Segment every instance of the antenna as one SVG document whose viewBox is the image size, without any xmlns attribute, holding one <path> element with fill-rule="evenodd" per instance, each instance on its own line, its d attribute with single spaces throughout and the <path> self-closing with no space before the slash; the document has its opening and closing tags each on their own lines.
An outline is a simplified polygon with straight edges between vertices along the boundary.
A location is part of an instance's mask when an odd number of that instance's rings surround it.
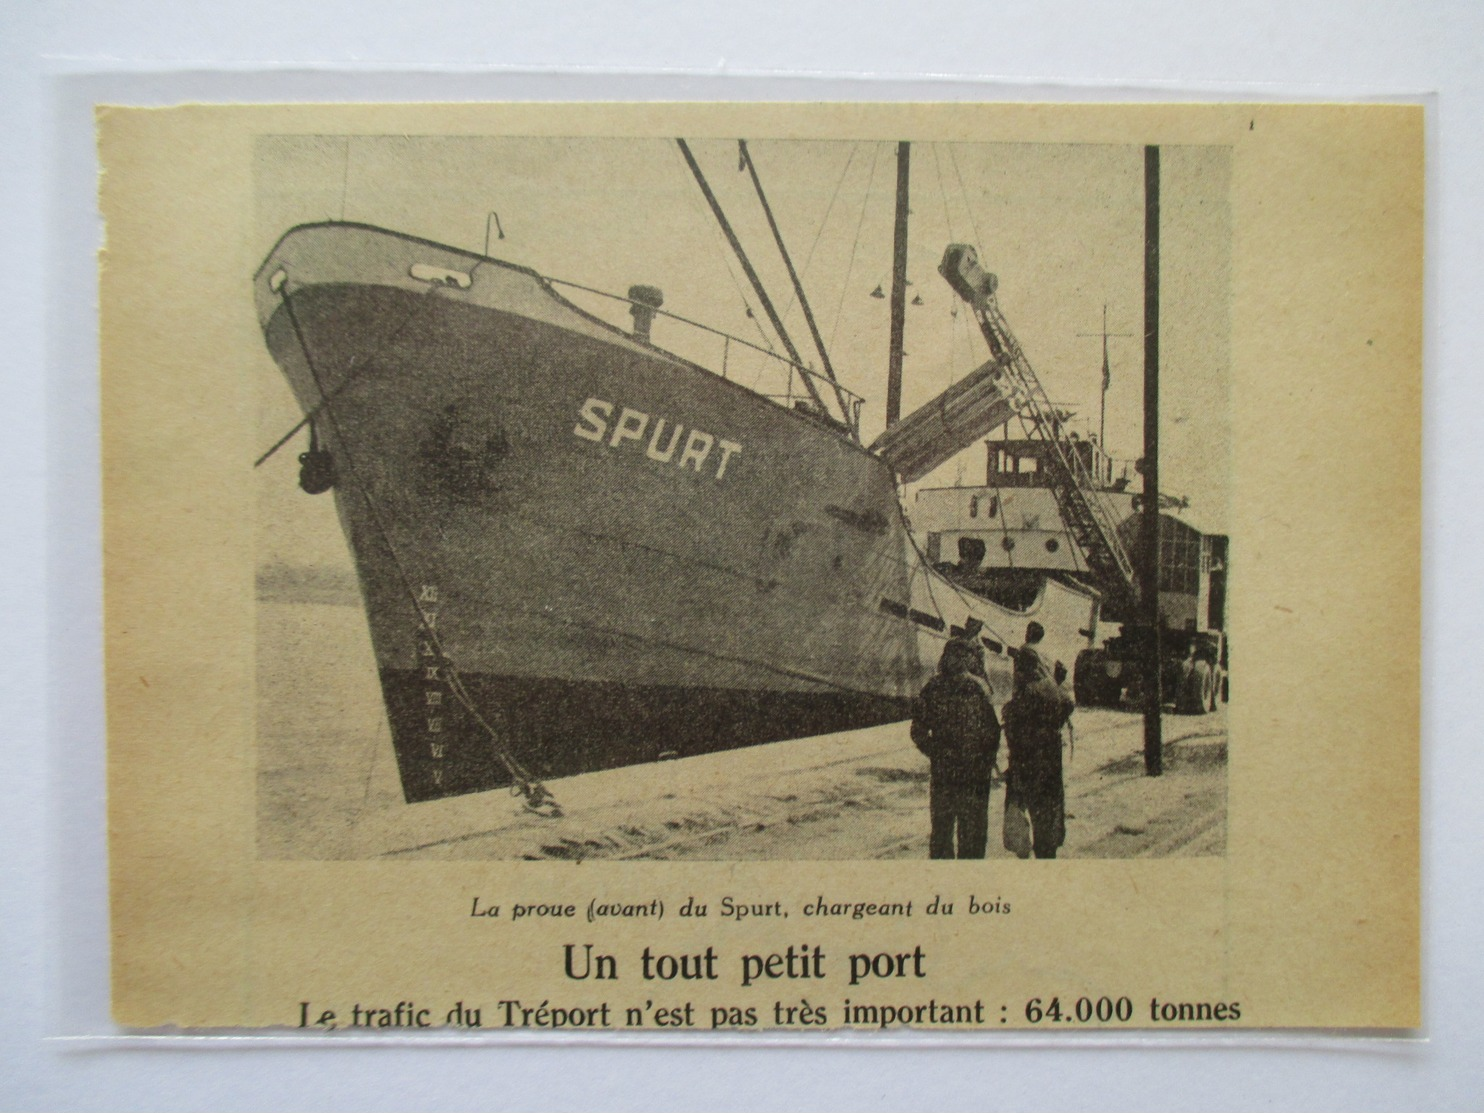
<svg viewBox="0 0 1484 1113">
<path fill-rule="evenodd" d="M 503 241 L 506 237 L 497 212 L 492 211 L 487 215 L 485 245 L 484 252 L 487 257 L 489 255 L 491 234 L 492 228 L 498 231 L 498 238 Z"/>
<path fill-rule="evenodd" d="M 1106 302 L 1103 307 L 1103 323 L 1101 333 L 1078 333 L 1077 337 L 1100 337 L 1103 345 L 1103 371 L 1101 393 L 1099 435 L 1099 448 L 1106 453 L 1105 429 L 1106 403 L 1106 395 L 1111 382 L 1108 348 L 1108 339 L 1113 338 L 1133 337 L 1128 333 L 1109 333 L 1107 321 L 1107 307 Z"/>
</svg>

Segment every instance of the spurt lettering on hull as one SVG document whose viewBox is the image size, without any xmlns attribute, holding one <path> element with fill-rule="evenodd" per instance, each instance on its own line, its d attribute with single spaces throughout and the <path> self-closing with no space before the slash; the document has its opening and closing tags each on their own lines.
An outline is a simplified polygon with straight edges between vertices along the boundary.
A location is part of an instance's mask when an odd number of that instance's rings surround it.
<svg viewBox="0 0 1484 1113">
<path fill-rule="evenodd" d="M 617 449 L 627 441 L 642 447 L 647 458 L 661 464 L 675 464 L 683 469 L 688 467 L 700 474 L 712 456 L 713 448 L 719 450 L 714 476 L 718 481 L 723 478 L 733 456 L 742 454 L 743 445 L 694 428 L 685 436 L 685 426 L 662 417 L 652 415 L 627 407 L 622 407 L 616 422 L 612 422 L 616 404 L 590 396 L 580 408 L 578 424 L 573 429 L 574 436 Z"/>
</svg>

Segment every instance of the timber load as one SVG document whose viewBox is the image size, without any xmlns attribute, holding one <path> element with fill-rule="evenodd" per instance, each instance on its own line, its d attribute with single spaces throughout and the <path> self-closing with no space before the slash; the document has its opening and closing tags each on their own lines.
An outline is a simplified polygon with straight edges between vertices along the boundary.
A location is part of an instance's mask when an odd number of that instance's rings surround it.
<svg viewBox="0 0 1484 1113">
<path fill-rule="evenodd" d="M 905 483 L 919 479 L 1010 420 L 1014 411 L 1007 394 L 1002 358 L 992 358 L 948 388 L 935 398 L 886 430 L 871 446 L 871 450 L 882 458 Z"/>
</svg>

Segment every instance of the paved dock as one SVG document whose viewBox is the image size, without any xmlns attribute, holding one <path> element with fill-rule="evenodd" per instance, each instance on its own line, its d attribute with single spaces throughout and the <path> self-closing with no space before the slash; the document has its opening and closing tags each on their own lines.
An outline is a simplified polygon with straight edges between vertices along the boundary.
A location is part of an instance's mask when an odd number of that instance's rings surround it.
<svg viewBox="0 0 1484 1113">
<path fill-rule="evenodd" d="M 374 671 L 352 657 L 328 662 L 310 653 L 322 630 L 297 659 L 284 630 L 275 630 L 281 654 L 259 675 L 259 856 L 272 859 L 531 859 L 854 860 L 927 858 L 928 764 L 912 745 L 904 723 L 567 778 L 548 784 L 562 807 L 559 818 L 534 815 L 505 790 L 410 805 L 402 800 Z M 1143 776 L 1141 717 L 1126 711 L 1084 708 L 1074 715 L 1075 745 L 1066 752 L 1067 841 L 1061 855 L 1071 858 L 1222 855 L 1225 847 L 1227 738 L 1225 709 L 1208 716 L 1166 716 L 1164 777 Z M 348 607 L 296 608 L 293 614 L 265 607 L 267 622 L 360 622 Z M 990 856 L 1005 856 L 998 835 L 1003 813 L 1003 785 L 992 793 Z M 318 675 L 313 700 L 303 698 L 305 676 Z"/>
</svg>

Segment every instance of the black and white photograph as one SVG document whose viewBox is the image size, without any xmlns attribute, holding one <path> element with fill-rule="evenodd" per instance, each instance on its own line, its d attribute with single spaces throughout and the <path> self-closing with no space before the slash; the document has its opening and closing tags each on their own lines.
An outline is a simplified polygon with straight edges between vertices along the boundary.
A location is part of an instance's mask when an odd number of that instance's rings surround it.
<svg viewBox="0 0 1484 1113">
<path fill-rule="evenodd" d="M 113 1010 L 120 1023 L 326 1034 L 713 1036 L 839 1029 L 905 1035 L 1412 1024 L 1416 1014 L 1416 656 L 1368 638 L 1378 611 L 1410 598 L 1408 395 L 1374 387 L 1418 366 L 1420 114 L 1405 108 L 1144 107 L 386 104 L 100 111 L 107 504 Z M 1390 423 L 1389 441 L 1343 436 Z"/>
<path fill-rule="evenodd" d="M 711 859 L 1105 858 L 1223 856 L 1226 847 L 1229 570 L 1241 551 L 1229 528 L 1232 151 L 1228 146 L 873 140 L 266 134 L 254 146 L 255 272 L 248 278 L 264 343 L 244 362 L 256 393 L 256 753 L 258 852 L 263 858 Z"/>
<path fill-rule="evenodd" d="M 1473 737 L 1480 322 L 1480 13 L 1458 2 L 841 5 L 275 3 L 218 13 L 155 0 L 10 5 L 0 67 L 7 311 L 7 726 L 0 1102 L 5 1109 L 1478 1109 L 1481 1075 L 1480 749 Z"/>
</svg>

